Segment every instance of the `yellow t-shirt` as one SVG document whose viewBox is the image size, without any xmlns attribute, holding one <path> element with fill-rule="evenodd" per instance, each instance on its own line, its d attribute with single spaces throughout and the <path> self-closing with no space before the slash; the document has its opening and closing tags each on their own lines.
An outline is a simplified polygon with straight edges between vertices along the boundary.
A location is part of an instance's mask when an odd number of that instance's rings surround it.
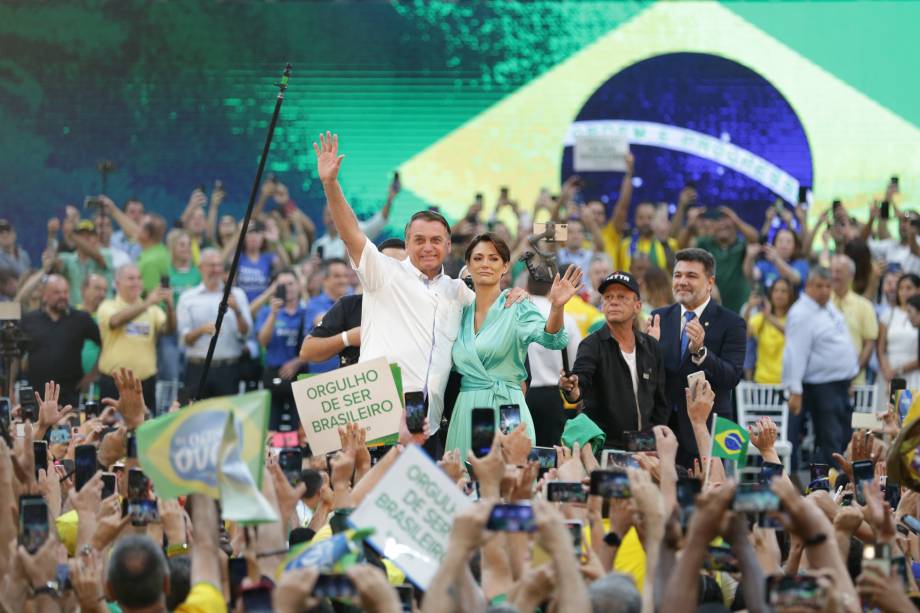
<svg viewBox="0 0 920 613">
<path fill-rule="evenodd" d="M 601 237 L 603 241 L 605 253 L 611 260 L 614 271 L 625 269 L 620 266 L 620 260 L 621 236 L 614 226 L 612 221 L 606 224 L 601 230 Z"/>
<path fill-rule="evenodd" d="M 618 550 L 614 562 L 614 570 L 618 572 L 629 574 L 634 578 L 637 588 L 640 593 L 643 591 L 646 568 L 646 556 L 637 532 L 635 528 L 631 527 L 624 537 Z"/>
<path fill-rule="evenodd" d="M 209 583 L 202 582 L 193 585 L 185 601 L 173 610 L 177 613 L 226 613 L 227 609 L 223 594 L 214 586 Z"/>
<path fill-rule="evenodd" d="M 843 299 L 832 293 L 832 303 L 843 313 L 846 322 L 857 357 L 861 354 L 864 342 L 868 340 L 875 341 L 878 337 L 879 330 L 877 317 L 872 302 L 850 290 Z M 860 385 L 865 383 L 865 371 L 861 370 L 853 381 L 851 385 Z"/>
<path fill-rule="evenodd" d="M 130 368 L 139 379 L 143 380 L 155 375 L 157 371 L 156 356 L 156 343 L 157 335 L 165 326 L 167 319 L 165 312 L 158 306 L 150 306 L 136 318 L 117 329 L 110 328 L 109 321 L 112 316 L 130 305 L 117 296 L 113 299 L 107 299 L 100 304 L 97 314 L 97 318 L 102 342 L 102 348 L 99 360 L 99 371 L 109 376 L 117 368 Z"/>
<path fill-rule="evenodd" d="M 616 269 L 628 271 L 631 265 L 632 253 L 647 254 L 652 264 L 667 271 L 669 268 L 667 252 L 661 240 L 644 238 L 638 238 L 634 249 L 633 244 L 634 238 L 631 236 L 621 241 L 619 256 L 619 268 Z M 666 242 L 669 251 L 673 254 L 678 250 L 678 244 L 675 238 L 668 238 Z"/>
<path fill-rule="evenodd" d="M 575 295 L 564 307 L 565 314 L 570 315 L 575 321 L 579 328 L 582 338 L 586 337 L 600 325 L 606 321 L 603 315 L 599 310 L 589 303 L 585 301 L 579 296 Z"/>
<path fill-rule="evenodd" d="M 785 340 L 784 333 L 769 322 L 765 321 L 763 313 L 757 313 L 749 320 L 749 333 L 757 342 L 757 355 L 754 376 L 754 382 L 760 384 L 773 384 L 777 385 L 782 383 L 782 365 Z M 785 325 L 786 317 L 781 317 L 780 321 Z"/>
</svg>

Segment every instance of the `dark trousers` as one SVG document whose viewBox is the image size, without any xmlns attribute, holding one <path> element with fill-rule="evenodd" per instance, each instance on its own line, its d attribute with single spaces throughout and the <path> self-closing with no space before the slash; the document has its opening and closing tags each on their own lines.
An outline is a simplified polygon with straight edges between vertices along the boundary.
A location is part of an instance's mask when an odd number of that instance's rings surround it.
<svg viewBox="0 0 920 613">
<path fill-rule="evenodd" d="M 195 399 L 199 400 L 214 397 L 237 394 L 239 390 L 240 372 L 239 365 L 237 361 L 225 362 L 211 365 L 204 388 L 197 397 L 199 381 L 203 370 L 203 363 L 189 361 L 186 371 L 185 387 L 190 399 Z"/>
<path fill-rule="evenodd" d="M 525 396 L 525 400 L 534 423 L 536 442 L 536 446 L 549 447 L 559 445 L 566 421 L 570 418 L 568 412 L 574 418 L 576 411 L 566 411 L 561 398 L 558 386 L 547 386 L 545 387 L 529 387 Z"/>
<path fill-rule="evenodd" d="M 279 368 L 266 365 L 263 372 L 263 387 L 271 392 L 271 410 L 268 430 L 273 431 L 282 431 L 297 430 L 300 422 L 291 386 L 292 381 L 280 379 L 278 374 Z"/>
<path fill-rule="evenodd" d="M 142 392 L 145 404 L 147 408 L 151 413 L 155 414 L 156 408 L 156 399 L 155 395 L 156 387 L 156 376 L 152 376 L 142 381 Z M 107 397 L 117 399 L 119 396 L 113 377 L 101 373 L 99 380 L 100 399 Z"/>
<path fill-rule="evenodd" d="M 798 416 L 790 416 L 788 435 L 794 446 L 793 465 L 797 469 L 796 457 L 804 420 L 810 415 L 815 436 L 815 446 L 814 463 L 833 464 L 832 453 L 843 453 L 851 436 L 851 422 L 852 408 L 849 397 L 850 380 L 839 381 L 819 384 L 803 384 L 802 409 Z"/>
</svg>

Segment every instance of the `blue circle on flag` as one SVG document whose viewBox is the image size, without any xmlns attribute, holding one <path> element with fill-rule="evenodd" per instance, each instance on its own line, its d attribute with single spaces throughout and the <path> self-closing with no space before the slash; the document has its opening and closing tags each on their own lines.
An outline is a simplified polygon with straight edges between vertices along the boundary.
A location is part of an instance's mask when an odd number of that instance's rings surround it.
<svg viewBox="0 0 920 613">
<path fill-rule="evenodd" d="M 736 432 L 732 432 L 725 435 L 723 442 L 724 447 L 730 451 L 740 451 L 743 445 L 743 441 L 740 435 Z"/>
</svg>

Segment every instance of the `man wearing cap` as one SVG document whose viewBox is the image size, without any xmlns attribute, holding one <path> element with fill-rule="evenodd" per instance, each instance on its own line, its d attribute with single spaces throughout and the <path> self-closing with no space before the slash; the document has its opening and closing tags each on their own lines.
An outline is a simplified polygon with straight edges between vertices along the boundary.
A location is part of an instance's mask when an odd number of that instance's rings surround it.
<svg viewBox="0 0 920 613">
<path fill-rule="evenodd" d="M 31 267 L 30 257 L 26 251 L 16 244 L 17 235 L 11 223 L 5 219 L 0 219 L 0 269 L 10 270 L 18 278 L 25 276 L 29 271 Z"/>
<path fill-rule="evenodd" d="M 105 278 L 108 285 L 112 286 L 114 268 L 111 259 L 111 255 L 107 255 L 100 247 L 99 240 L 94 223 L 90 220 L 80 220 L 69 234 L 65 235 L 66 240 L 75 245 L 76 251 L 58 254 L 58 260 L 62 269 L 62 275 L 69 281 L 70 291 L 69 300 L 71 304 L 77 304 L 81 302 L 81 289 L 86 278 L 91 274 L 98 274 Z M 64 232 L 68 232 L 67 225 Z"/>
<path fill-rule="evenodd" d="M 577 356 L 570 375 L 563 373 L 558 384 L 570 402 L 582 401 L 585 413 L 605 432 L 607 445 L 622 449 L 626 447 L 624 432 L 646 430 L 655 425 L 667 424 L 670 414 L 665 393 L 665 370 L 662 352 L 654 338 L 636 330 L 636 319 L 641 309 L 639 287 L 634 277 L 626 272 L 616 272 L 606 277 L 597 289 L 602 298 L 602 308 L 607 324 L 583 340 L 578 349 Z"/>
</svg>

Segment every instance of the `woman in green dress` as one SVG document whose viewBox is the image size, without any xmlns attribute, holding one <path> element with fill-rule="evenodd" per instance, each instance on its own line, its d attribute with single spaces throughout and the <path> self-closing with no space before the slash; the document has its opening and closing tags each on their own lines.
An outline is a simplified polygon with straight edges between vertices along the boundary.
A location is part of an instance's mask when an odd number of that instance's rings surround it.
<svg viewBox="0 0 920 613">
<path fill-rule="evenodd" d="M 515 404 L 520 407 L 521 419 L 531 440 L 535 440 L 534 425 L 520 385 L 526 378 L 525 361 L 528 345 L 534 341 L 547 348 L 562 350 L 568 345 L 563 323 L 563 307 L 581 288 L 582 273 L 579 267 L 571 266 L 563 277 L 555 276 L 548 298 L 552 305 L 549 317 L 545 318 L 531 301 L 523 301 L 505 308 L 507 290 L 500 289 L 501 277 L 508 272 L 510 265 L 510 252 L 506 243 L 490 232 L 475 237 L 466 251 L 465 260 L 475 288 L 475 300 L 463 310 L 459 332 L 452 351 L 454 369 L 462 375 L 461 390 L 455 404 L 447 435 L 447 450 L 459 449 L 464 459 L 471 446 L 471 415 L 474 408 L 495 408 L 496 432 L 499 428 L 498 409 L 500 405 Z"/>
</svg>

